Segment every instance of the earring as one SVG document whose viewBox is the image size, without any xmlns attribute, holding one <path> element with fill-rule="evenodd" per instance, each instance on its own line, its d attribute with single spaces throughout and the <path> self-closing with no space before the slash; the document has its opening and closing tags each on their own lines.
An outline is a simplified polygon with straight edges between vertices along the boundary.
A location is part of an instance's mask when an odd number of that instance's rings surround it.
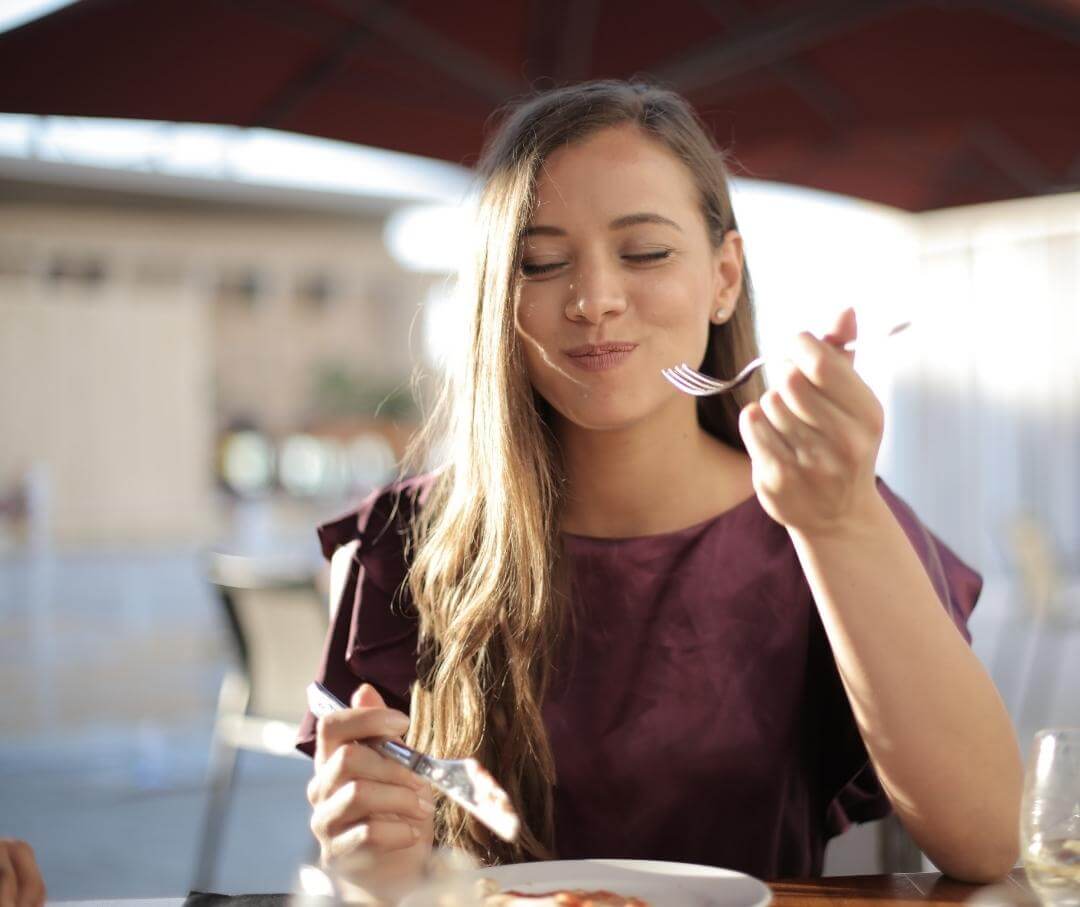
<svg viewBox="0 0 1080 907">
<path fill-rule="evenodd" d="M 721 306 L 722 307 L 717 308 L 714 315 L 715 319 L 719 320 L 723 318 L 727 315 L 727 309 Z"/>
</svg>

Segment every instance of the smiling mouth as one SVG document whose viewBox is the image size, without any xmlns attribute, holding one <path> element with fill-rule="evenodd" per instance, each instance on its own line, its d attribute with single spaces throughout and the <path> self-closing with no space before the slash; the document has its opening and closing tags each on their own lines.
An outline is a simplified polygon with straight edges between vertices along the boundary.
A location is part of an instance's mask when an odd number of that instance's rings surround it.
<svg viewBox="0 0 1080 907">
<path fill-rule="evenodd" d="M 563 351 L 574 365 L 586 371 L 600 371 L 612 368 L 622 363 L 637 347 L 637 343 L 623 342 L 610 342 L 598 344 L 588 344 Z"/>
<path fill-rule="evenodd" d="M 569 356 L 574 358 L 585 356 L 596 356 L 616 352 L 629 352 L 636 348 L 637 344 L 632 342 L 608 342 L 597 344 L 586 344 L 563 351 Z"/>
</svg>

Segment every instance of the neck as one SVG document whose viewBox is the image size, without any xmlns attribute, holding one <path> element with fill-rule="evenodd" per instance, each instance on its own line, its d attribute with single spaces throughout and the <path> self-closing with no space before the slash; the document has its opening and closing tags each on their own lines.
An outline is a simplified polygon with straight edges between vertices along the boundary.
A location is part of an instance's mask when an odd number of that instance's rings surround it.
<svg viewBox="0 0 1080 907">
<path fill-rule="evenodd" d="M 622 538 L 671 532 L 704 521 L 738 503 L 753 493 L 747 456 L 725 445 L 699 427 L 693 399 L 677 399 L 672 405 L 635 424 L 615 430 L 589 430 L 561 420 L 556 427 L 562 450 L 567 482 L 562 517 L 562 530 L 593 537 Z"/>
</svg>

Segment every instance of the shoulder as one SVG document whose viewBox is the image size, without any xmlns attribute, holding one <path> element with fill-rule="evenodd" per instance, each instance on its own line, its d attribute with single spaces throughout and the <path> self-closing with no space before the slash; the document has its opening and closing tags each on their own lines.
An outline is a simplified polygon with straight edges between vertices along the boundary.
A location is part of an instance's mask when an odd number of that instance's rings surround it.
<svg viewBox="0 0 1080 907">
<path fill-rule="evenodd" d="M 911 544 L 924 561 L 936 559 L 940 554 L 939 549 L 943 546 L 939 539 L 931 533 L 907 501 L 902 498 L 879 476 L 876 480 L 878 492 L 889 508 L 893 515 L 908 537 Z"/>
<path fill-rule="evenodd" d="M 356 552 L 362 549 L 367 552 L 378 550 L 396 549 L 400 552 L 412 521 L 424 505 L 440 473 L 430 472 L 400 480 L 376 489 L 357 504 L 334 518 L 318 526 L 317 530 L 323 554 L 329 560 L 344 547 Z"/>
<path fill-rule="evenodd" d="M 879 477 L 877 481 L 878 490 L 907 536 L 911 545 L 920 559 L 940 599 L 965 636 L 970 638 L 965 624 L 982 592 L 983 580 L 979 572 L 959 557 L 950 546 L 928 529 L 910 505 L 894 491 Z"/>
<path fill-rule="evenodd" d="M 930 565 L 936 567 L 941 551 L 944 547 L 943 543 L 934 535 L 929 530 L 910 505 L 878 476 L 876 482 L 878 492 L 907 536 L 912 546 L 924 562 L 935 562 Z"/>
</svg>

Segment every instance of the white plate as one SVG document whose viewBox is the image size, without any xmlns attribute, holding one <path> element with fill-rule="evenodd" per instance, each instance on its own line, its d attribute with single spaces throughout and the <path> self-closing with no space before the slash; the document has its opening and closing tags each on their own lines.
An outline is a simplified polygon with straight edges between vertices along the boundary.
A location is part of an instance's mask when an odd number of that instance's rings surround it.
<svg viewBox="0 0 1080 907">
<path fill-rule="evenodd" d="M 471 876 L 495 880 L 504 890 L 511 889 L 527 893 L 567 889 L 605 890 L 646 900 L 654 907 L 765 907 L 772 899 L 772 892 L 762 881 L 742 873 L 710 866 L 671 862 L 632 860 L 569 860 L 515 864 L 479 870 Z M 402 900 L 400 907 L 428 907 L 433 902 L 422 892 L 418 892 Z"/>
</svg>

